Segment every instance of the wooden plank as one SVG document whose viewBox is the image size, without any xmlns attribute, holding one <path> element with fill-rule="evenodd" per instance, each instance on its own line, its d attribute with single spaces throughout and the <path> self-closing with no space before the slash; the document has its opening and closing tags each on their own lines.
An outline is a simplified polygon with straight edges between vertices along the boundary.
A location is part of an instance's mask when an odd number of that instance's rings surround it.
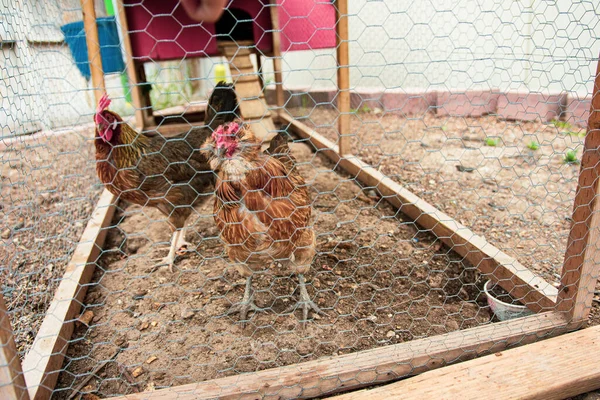
<svg viewBox="0 0 600 400">
<path fill-rule="evenodd" d="M 283 108 L 285 102 L 283 86 L 282 67 L 281 40 L 281 31 L 279 21 L 279 8 L 277 4 L 277 0 L 270 0 L 270 11 L 272 26 L 273 54 L 273 64 L 274 76 L 276 91 L 276 103 L 278 111 Z"/>
<path fill-rule="evenodd" d="M 386 200 L 427 230 L 431 231 L 451 249 L 462 256 L 483 273 L 489 274 L 505 289 L 535 312 L 545 311 L 554 309 L 558 290 L 514 259 L 506 254 L 466 227 L 417 196 L 358 158 L 352 155 L 340 156 L 336 145 L 315 131 L 288 115 L 281 113 L 278 118 L 290 125 L 290 129 L 302 137 L 308 139 L 317 150 L 364 184 L 377 190 Z"/>
<path fill-rule="evenodd" d="M 84 27 L 88 52 L 88 57 L 91 75 L 92 83 L 94 90 L 95 99 L 97 103 L 105 92 L 106 91 L 105 86 L 103 68 L 100 52 L 100 47 L 96 19 L 96 14 L 94 6 L 94 0 L 81 0 Z"/>
<path fill-rule="evenodd" d="M 337 73 L 338 98 L 337 105 L 340 114 L 338 122 L 339 146 L 339 151 L 342 156 L 351 152 L 350 121 L 350 97 L 349 50 L 348 41 L 349 37 L 348 28 L 348 0 L 336 0 L 336 17 L 337 21 L 336 28 L 336 38 L 337 62 L 338 66 Z"/>
<path fill-rule="evenodd" d="M 361 399 L 380 400 L 396 398 L 406 400 L 436 399 L 489 400 L 521 399 L 536 400 L 560 400 L 600 388 L 600 340 L 600 325 L 590 328 L 514 349 L 509 350 L 422 374 L 418 376 L 371 390 L 365 390 L 334 397 L 335 400 L 356 400 Z"/>
<path fill-rule="evenodd" d="M 148 128 L 143 132 L 158 132 L 166 137 L 171 137 L 177 135 L 181 133 L 188 132 L 192 129 L 192 127 L 197 125 L 184 122 L 182 123 L 174 123 L 162 124 L 158 126 Z"/>
<path fill-rule="evenodd" d="M 238 399 L 275 398 L 279 399 L 308 398 L 354 389 L 397 379 L 441 367 L 447 364 L 474 358 L 480 355 L 503 350 L 509 346 L 527 344 L 544 337 L 554 336 L 564 332 L 568 329 L 566 321 L 560 313 L 544 313 L 510 321 L 492 324 L 399 344 L 377 348 L 346 355 L 333 357 L 262 371 L 180 386 L 152 392 L 134 394 L 115 398 L 121 400 L 138 400 L 150 398 L 163 400 L 174 399 L 182 400 L 193 399 Z"/>
<path fill-rule="evenodd" d="M 67 266 L 65 272 L 36 337 L 32 347 L 23 361 L 23 369 L 31 400 L 49 399 L 58 378 L 73 330 L 73 322 L 75 317 L 80 311 L 87 289 L 95 268 L 95 264 L 100 253 L 108 230 L 103 228 L 109 225 L 113 215 L 115 198 L 110 192 L 104 190 L 74 252 L 72 257 Z"/>
<path fill-rule="evenodd" d="M 7 400 L 30 400 L 22 371 L 21 364 L 13 334 L 10 321 L 10 316 L 7 310 L 4 299 L 0 291 L 0 399 Z"/>
<path fill-rule="evenodd" d="M 260 120 L 259 122 L 251 124 L 251 128 L 256 136 L 264 141 L 269 141 L 276 133 L 276 129 L 274 124 L 257 74 L 254 70 L 253 65 L 251 71 L 247 66 L 249 62 L 252 66 L 250 59 L 251 49 L 247 47 L 239 47 L 238 43 L 230 42 L 219 43 L 220 50 L 229 60 L 231 67 L 232 78 L 235 85 L 236 92 L 240 102 L 240 110 L 242 117 L 246 120 Z"/>
<path fill-rule="evenodd" d="M 185 116 L 185 114 L 198 113 L 205 113 L 207 106 L 207 101 L 203 101 L 201 102 L 197 102 L 193 104 L 187 104 L 175 106 L 153 111 L 153 115 L 156 117 Z"/>
<path fill-rule="evenodd" d="M 571 229 L 565 255 L 557 304 L 557 310 L 565 313 L 575 321 L 586 321 L 591 309 L 596 282 L 600 274 L 600 249 L 598 245 L 600 238 L 600 209 L 598 199 L 600 187 L 600 154 L 597 150 L 600 146 L 600 60 L 598 60 L 591 107 L 585 140 L 578 183 L 573 210 Z"/>
<path fill-rule="evenodd" d="M 144 66 L 138 66 L 134 60 L 133 55 L 127 20 L 123 0 L 116 0 L 116 12 L 118 16 L 118 22 L 120 27 L 122 44 L 124 48 L 126 68 L 130 84 L 132 102 L 135 109 L 135 118 L 137 127 L 141 130 L 153 125 L 153 121 L 151 111 L 144 111 L 149 105 L 146 98 L 142 93 L 140 83 L 144 83 L 139 76 L 139 68 Z"/>
</svg>

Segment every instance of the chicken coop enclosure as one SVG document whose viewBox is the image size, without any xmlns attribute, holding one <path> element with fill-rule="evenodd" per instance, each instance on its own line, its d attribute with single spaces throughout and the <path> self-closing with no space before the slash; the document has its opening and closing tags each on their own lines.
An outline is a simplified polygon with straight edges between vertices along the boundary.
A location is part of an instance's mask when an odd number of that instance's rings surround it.
<svg viewBox="0 0 600 400">
<path fill-rule="evenodd" d="M 231 0 L 217 23 L 192 21 L 177 0 L 73 0 L 19 1 L 0 5 L 1 92 L 0 125 L 0 235 L 0 397 L 9 399 L 186 398 L 313 398 L 392 382 L 451 364 L 600 324 L 597 197 L 600 162 L 600 7 L 592 0 L 487 1 Z M 240 176 L 257 173 L 262 186 L 239 186 L 230 201 L 221 201 L 222 170 L 200 159 L 229 114 L 262 144 L 251 165 L 242 156 L 223 156 L 224 162 L 246 162 Z M 259 263 L 230 255 L 235 245 L 247 249 L 267 236 L 272 246 L 287 242 L 295 250 Z M 238 105 L 233 111 L 211 97 L 219 80 L 233 83 Z M 314 250 L 308 270 L 286 269 L 306 247 Z M 242 226 L 251 233 L 234 243 L 224 232 L 228 225 Z M 281 227 L 302 212 L 311 217 L 286 235 Z M 244 317 L 228 311 L 254 300 L 257 309 Z M 185 225 L 172 232 L 174 214 L 186 209 Z M 282 196 L 272 193 L 272 186 L 281 181 L 294 188 Z M 282 137 L 293 162 L 272 150 Z M 182 186 L 193 187 L 193 201 L 172 194 Z M 172 171 L 180 167 L 194 170 L 187 178 L 178 181 Z M 314 233 L 314 244 L 299 244 L 300 231 Z M 192 180 L 209 175 L 214 182 L 197 189 Z M 237 211 L 225 222 L 219 213 L 228 206 Z M 280 173 L 266 174 L 266 163 L 281 165 Z M 109 110 L 120 118 L 113 126 L 103 112 Z M 311 301 L 314 306 L 306 319 L 300 309 Z M 249 205 L 254 195 L 266 202 L 258 208 Z M 120 173 L 142 177 L 129 185 Z M 294 199 L 299 192 L 308 193 L 306 204 Z M 170 150 L 182 145 L 190 151 Z"/>
</svg>

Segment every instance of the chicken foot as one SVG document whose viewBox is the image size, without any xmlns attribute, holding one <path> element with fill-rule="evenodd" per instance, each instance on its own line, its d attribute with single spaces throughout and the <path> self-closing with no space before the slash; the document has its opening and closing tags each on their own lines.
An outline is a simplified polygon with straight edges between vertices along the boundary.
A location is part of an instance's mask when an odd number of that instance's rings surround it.
<svg viewBox="0 0 600 400">
<path fill-rule="evenodd" d="M 293 305 L 284 312 L 287 313 L 292 312 L 299 308 L 301 308 L 303 312 L 303 317 L 302 321 L 306 321 L 308 319 L 308 315 L 309 311 L 313 311 L 319 314 L 327 316 L 327 314 L 318 307 L 310 298 L 307 291 L 305 283 L 305 278 L 303 274 L 298 274 L 299 284 L 298 288 L 296 288 L 300 290 L 300 298 L 297 303 Z"/>
<path fill-rule="evenodd" d="M 180 234 L 175 244 L 176 253 L 174 253 L 178 255 L 182 255 L 193 246 L 191 243 L 185 240 L 185 227 L 178 230 Z"/>
<path fill-rule="evenodd" d="M 251 286 L 252 280 L 252 274 L 246 278 L 246 284 L 244 293 L 244 297 L 240 303 L 235 304 L 228 310 L 227 315 L 238 313 L 240 314 L 240 319 L 244 324 L 247 319 L 247 316 L 249 311 L 259 312 L 262 311 L 254 302 L 254 294 Z"/>
<path fill-rule="evenodd" d="M 173 232 L 171 239 L 171 243 L 168 255 L 165 257 L 154 266 L 151 271 L 152 272 L 156 271 L 159 267 L 164 266 L 168 266 L 169 272 L 172 273 L 174 272 L 174 264 L 177 253 L 178 246 L 181 242 L 182 230 L 178 229 Z"/>
</svg>

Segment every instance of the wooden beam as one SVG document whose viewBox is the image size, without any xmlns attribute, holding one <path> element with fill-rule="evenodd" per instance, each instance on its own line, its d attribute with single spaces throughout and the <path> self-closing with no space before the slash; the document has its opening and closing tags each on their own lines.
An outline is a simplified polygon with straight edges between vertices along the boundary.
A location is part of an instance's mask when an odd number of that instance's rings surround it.
<svg viewBox="0 0 600 400">
<path fill-rule="evenodd" d="M 98 102 L 106 90 L 105 86 L 103 68 L 100 50 L 100 46 L 96 21 L 96 14 L 94 6 L 94 0 L 81 0 L 82 11 L 83 15 L 83 21 L 87 47 L 89 64 L 96 103 Z"/>
<path fill-rule="evenodd" d="M 591 309 L 596 282 L 600 274 L 600 209 L 598 199 L 600 195 L 600 154 L 598 150 L 600 146 L 600 61 L 599 59 L 595 78 L 592 101 L 585 140 L 578 183 L 573 210 L 571 229 L 566 250 L 561 278 L 561 282 L 556 309 L 567 314 L 572 319 L 576 321 L 586 321 Z"/>
<path fill-rule="evenodd" d="M 7 400 L 30 400 L 22 371 L 20 359 L 14 339 L 10 321 L 10 316 L 8 312 L 1 291 L 0 294 L 0 399 Z"/>
<path fill-rule="evenodd" d="M 348 19 L 348 0 L 336 0 L 336 35 L 337 63 L 338 67 L 337 72 L 337 78 L 338 94 L 337 107 L 339 111 L 338 130 L 339 137 L 338 144 L 339 152 L 342 156 L 351 153 L 350 120 L 350 87 L 349 64 L 349 51 L 348 42 L 349 38 Z"/>
<path fill-rule="evenodd" d="M 270 0 L 270 11 L 272 26 L 273 54 L 273 64 L 276 95 L 276 104 L 279 112 L 283 107 L 285 103 L 283 87 L 282 68 L 281 39 L 281 30 L 279 22 L 279 7 L 276 0 Z"/>
<path fill-rule="evenodd" d="M 88 223 L 69 263 L 32 346 L 23 362 L 23 369 L 31 400 L 45 400 L 50 398 L 60 372 L 73 330 L 73 322 L 80 310 L 99 255 L 100 255 L 107 231 L 106 227 L 110 224 L 114 211 L 115 197 L 108 191 L 104 190 Z"/>
<path fill-rule="evenodd" d="M 138 65 L 133 58 L 133 55 L 127 20 L 123 0 L 116 0 L 117 3 L 116 12 L 118 16 L 118 22 L 120 27 L 122 44 L 124 49 L 125 60 L 128 78 L 129 78 L 132 102 L 135 109 L 135 118 L 137 127 L 141 130 L 143 130 L 154 124 L 152 113 L 148 99 L 142 92 L 141 83 L 145 83 L 145 73 L 143 77 L 140 76 L 140 68 L 143 69 L 143 64 Z"/>
<path fill-rule="evenodd" d="M 584 330 L 498 353 L 433 371 L 427 372 L 421 375 L 374 389 L 350 393 L 332 398 L 336 400 L 356 400 L 360 399 L 379 400 L 399 398 L 404 400 L 437 399 L 487 400 L 516 399 L 541 400 L 561 400 L 600 388 L 600 341 L 600 325 Z"/>
<path fill-rule="evenodd" d="M 339 156 L 337 145 L 292 117 L 282 113 L 278 118 L 289 125 L 290 129 L 302 137 L 309 139 L 318 152 L 326 156 L 344 170 L 367 186 L 374 188 L 389 202 L 421 226 L 430 231 L 455 252 L 462 256 L 483 273 L 489 274 L 505 289 L 535 312 L 547 311 L 554 309 L 557 291 L 553 286 L 533 273 L 513 258 L 509 256 L 466 227 L 420 198 L 357 157 L 351 155 Z"/>
<path fill-rule="evenodd" d="M 264 142 L 268 142 L 276 135 L 276 129 L 267 103 L 264 95 L 264 91 L 250 58 L 251 52 L 254 43 L 249 43 L 246 45 L 242 42 L 221 42 L 218 47 L 222 53 L 228 60 L 230 64 L 231 73 L 240 105 L 239 106 L 241 114 L 244 119 L 246 124 L 250 126 L 256 136 Z"/>
<path fill-rule="evenodd" d="M 474 358 L 480 355 L 503 350 L 509 346 L 531 343 L 543 337 L 553 336 L 565 332 L 568 328 L 564 317 L 557 313 L 546 313 L 513 320 L 454 332 L 447 334 L 374 349 L 277 368 L 175 387 L 167 389 L 118 397 L 113 400 L 140 400 L 149 398 L 166 400 L 173 399 L 181 400 L 202 399 L 276 398 L 281 399 L 310 398 L 393 380 L 441 367 L 447 364 Z"/>
</svg>

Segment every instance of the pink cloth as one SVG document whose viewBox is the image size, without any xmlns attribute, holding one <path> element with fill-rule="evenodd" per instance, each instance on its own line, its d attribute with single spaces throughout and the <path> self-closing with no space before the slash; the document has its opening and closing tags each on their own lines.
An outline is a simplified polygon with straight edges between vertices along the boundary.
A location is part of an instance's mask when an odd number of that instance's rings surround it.
<svg viewBox="0 0 600 400">
<path fill-rule="evenodd" d="M 218 55 L 214 24 L 199 24 L 189 18 L 177 0 L 125 0 L 125 7 L 134 58 L 139 61 L 180 59 L 186 57 L 203 57 Z M 281 51 L 288 51 L 330 48 L 335 47 L 335 9 L 333 5 L 322 0 L 278 0 L 281 35 Z M 263 7 L 260 0 L 234 0 L 230 8 L 236 8 L 246 12 L 254 19 L 253 32 L 257 48 L 265 53 L 272 53 L 272 35 L 268 32 L 272 29 L 270 15 L 270 7 Z"/>
</svg>

